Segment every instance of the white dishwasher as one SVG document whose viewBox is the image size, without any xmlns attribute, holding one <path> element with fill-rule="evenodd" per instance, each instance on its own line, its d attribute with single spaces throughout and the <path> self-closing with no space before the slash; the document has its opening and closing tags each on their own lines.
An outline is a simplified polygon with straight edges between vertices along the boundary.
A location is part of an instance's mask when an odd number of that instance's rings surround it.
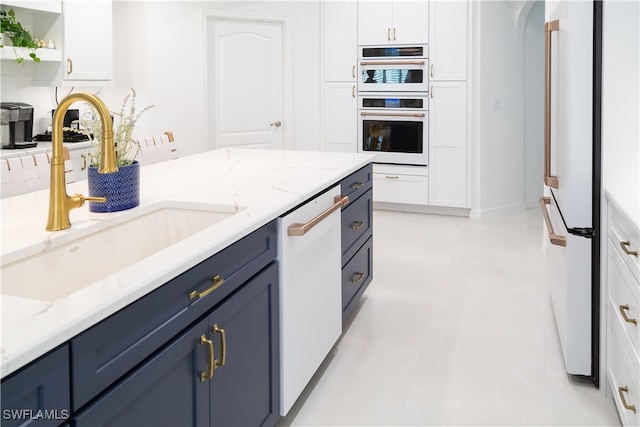
<svg viewBox="0 0 640 427">
<path fill-rule="evenodd" d="M 278 255 L 280 276 L 280 413 L 284 417 L 293 405 L 342 332 L 341 273 L 341 207 L 348 202 L 348 196 L 341 197 L 339 185 L 307 202 L 279 219 Z"/>
</svg>

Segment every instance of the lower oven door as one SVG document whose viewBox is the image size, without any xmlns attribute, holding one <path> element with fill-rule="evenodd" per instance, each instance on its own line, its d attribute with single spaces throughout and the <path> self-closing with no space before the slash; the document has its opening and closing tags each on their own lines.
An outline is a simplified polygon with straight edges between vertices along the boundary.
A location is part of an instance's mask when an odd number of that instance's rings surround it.
<svg viewBox="0 0 640 427">
<path fill-rule="evenodd" d="M 358 141 L 358 151 L 364 153 L 375 154 L 374 162 L 379 163 L 411 165 L 428 166 L 428 112 L 361 110 L 359 114 Z"/>
</svg>

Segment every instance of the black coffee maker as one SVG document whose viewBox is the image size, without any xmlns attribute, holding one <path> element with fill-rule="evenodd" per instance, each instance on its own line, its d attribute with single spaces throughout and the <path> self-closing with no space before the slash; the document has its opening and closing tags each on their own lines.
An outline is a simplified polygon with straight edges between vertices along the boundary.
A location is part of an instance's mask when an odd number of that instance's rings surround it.
<svg viewBox="0 0 640 427">
<path fill-rule="evenodd" d="M 1 140 L 3 149 L 14 149 L 31 148 L 37 146 L 37 142 L 33 142 L 33 107 L 29 104 L 17 102 L 1 102 Z"/>
</svg>

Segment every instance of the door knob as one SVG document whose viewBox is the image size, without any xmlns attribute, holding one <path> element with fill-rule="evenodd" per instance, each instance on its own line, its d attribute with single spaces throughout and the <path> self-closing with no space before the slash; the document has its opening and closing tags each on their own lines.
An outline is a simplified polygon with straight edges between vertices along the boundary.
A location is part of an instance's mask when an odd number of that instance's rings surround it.
<svg viewBox="0 0 640 427">
<path fill-rule="evenodd" d="M 282 124 L 282 122 L 278 120 L 272 123 L 270 123 L 270 126 L 280 127 Z"/>
</svg>

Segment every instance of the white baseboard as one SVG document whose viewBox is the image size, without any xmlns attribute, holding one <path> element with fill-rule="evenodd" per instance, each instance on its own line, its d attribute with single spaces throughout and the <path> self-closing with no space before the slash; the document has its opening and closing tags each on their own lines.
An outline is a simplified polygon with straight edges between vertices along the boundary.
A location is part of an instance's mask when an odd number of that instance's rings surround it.
<svg viewBox="0 0 640 427">
<path fill-rule="evenodd" d="M 491 216 L 520 211 L 527 209 L 527 203 L 523 202 L 518 203 L 510 204 L 491 208 L 483 209 L 471 209 L 469 217 L 472 219 L 480 219 Z"/>
<path fill-rule="evenodd" d="M 385 210 L 416 213 L 436 214 L 469 217 L 470 208 L 456 208 L 435 206 L 403 204 L 399 203 L 375 202 L 374 200 L 373 208 L 379 210 Z"/>
</svg>

